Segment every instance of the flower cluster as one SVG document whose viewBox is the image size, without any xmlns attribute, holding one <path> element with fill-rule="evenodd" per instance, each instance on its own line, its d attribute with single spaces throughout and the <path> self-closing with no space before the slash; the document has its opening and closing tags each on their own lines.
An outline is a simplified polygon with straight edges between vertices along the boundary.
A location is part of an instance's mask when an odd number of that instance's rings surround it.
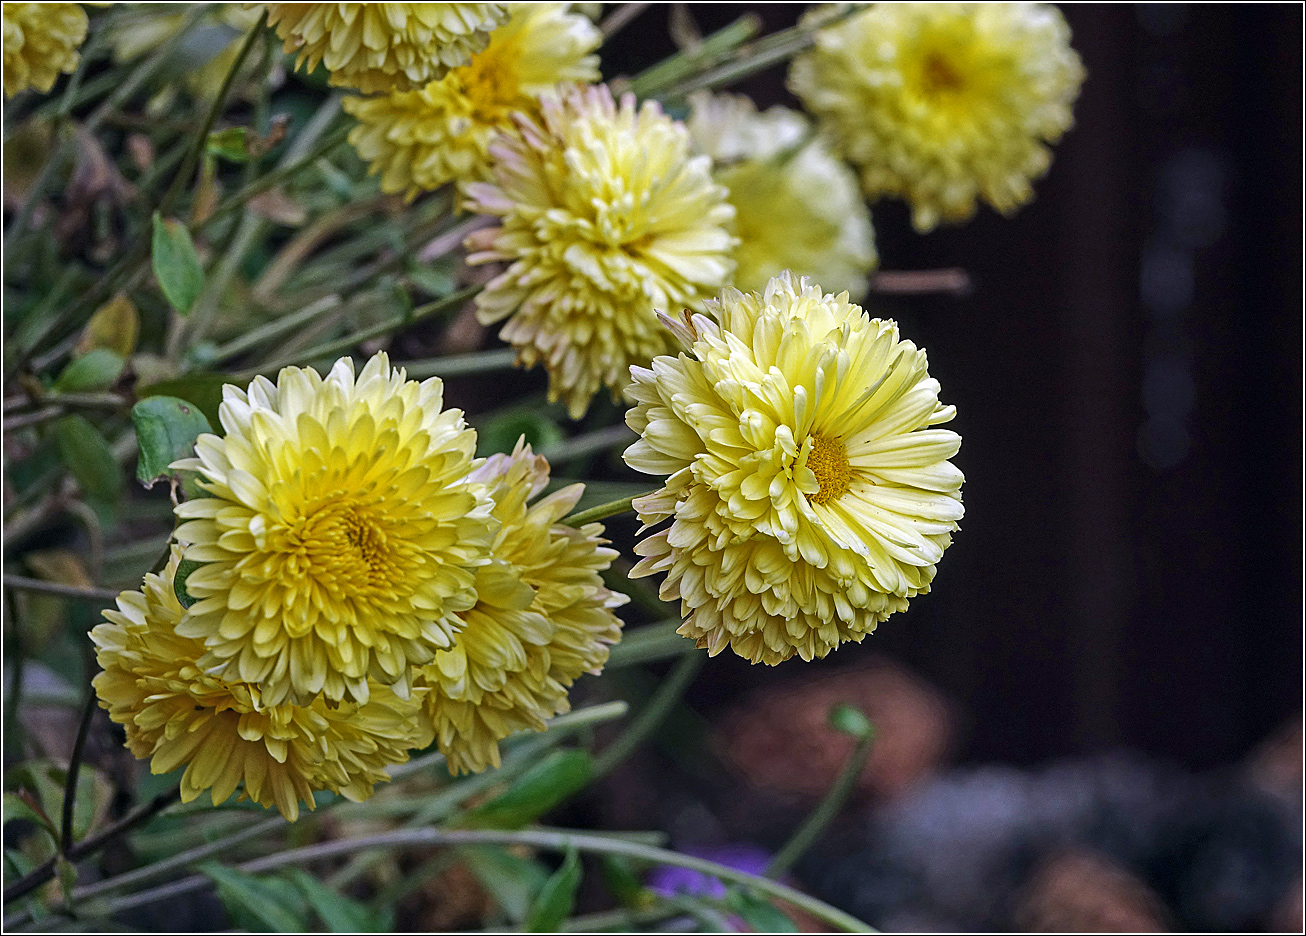
<svg viewBox="0 0 1306 936">
<path fill-rule="evenodd" d="M 187 802 L 207 788 L 218 803 L 236 791 L 293 819 L 314 790 L 329 789 L 359 800 L 414 748 L 436 741 L 455 769 L 479 770 L 498 761 L 497 742 L 515 729 L 543 730 L 545 719 L 567 709 L 566 691 L 580 674 L 600 670 L 621 628 L 611 611 L 626 599 L 604 588 L 597 574 L 612 562 L 598 523 L 575 529 L 557 523 L 582 494 L 579 484 L 526 506 L 548 481 L 548 464 L 527 449 L 475 463 L 475 435 L 458 410 L 444 409 L 440 380 L 410 381 L 380 353 L 356 375 L 351 358 L 342 358 L 325 378 L 308 368 L 285 368 L 275 383 L 259 377 L 246 390 L 225 386 L 220 415 L 224 436 L 200 435 L 194 457 L 174 463 L 174 469 L 193 473 L 203 494 L 177 506 L 176 544 L 164 574 L 147 576 L 142 592 L 124 593 L 93 634 L 103 672 L 95 683 L 102 705 L 127 729 L 129 746 L 159 773 L 187 764 L 181 791 Z"/>
<path fill-rule="evenodd" d="M 733 254 L 737 264 L 733 284 L 742 291 L 760 291 L 772 277 L 785 270 L 811 277 L 833 291 L 848 291 L 852 298 L 859 301 L 867 291 L 867 277 L 877 262 L 870 216 L 859 190 L 855 174 L 832 154 L 824 139 L 815 136 L 805 116 L 777 105 L 760 114 L 748 97 L 728 95 L 713 96 L 703 92 L 691 98 L 693 108 L 686 124 L 696 148 L 713 159 L 715 180 L 727 188 L 735 216 L 730 230 L 740 241 Z"/>
<path fill-rule="evenodd" d="M 312 70 L 322 63 L 327 68 L 331 85 L 357 88 L 365 93 L 389 92 L 419 88 L 456 67 L 466 64 L 472 55 L 486 47 L 490 32 L 505 20 L 508 12 L 504 3 L 266 3 L 269 25 L 274 26 L 287 54 L 296 54 L 296 66 Z"/>
<path fill-rule="evenodd" d="M 870 318 L 860 307 L 783 273 L 758 294 L 729 289 L 703 313 L 667 323 L 690 353 L 656 358 L 650 368 L 632 368 L 637 406 L 627 413 L 627 423 L 642 436 L 624 453 L 627 464 L 644 473 L 669 475 L 661 489 L 634 502 L 646 528 L 670 519 L 671 526 L 640 541 L 634 577 L 665 571 L 661 597 L 680 600 L 686 618 L 680 630 L 714 655 L 728 645 L 749 661 L 776 664 L 796 654 L 806 660 L 822 657 L 844 641 L 859 641 L 910 598 L 927 590 L 963 511 L 959 493 L 963 475 L 947 460 L 959 450 L 960 436 L 935 426 L 953 419 L 955 408 L 941 404 L 923 352 L 900 338 L 895 323 Z"/>
<path fill-rule="evenodd" d="M 0 14 L 3 24 L 3 83 L 5 96 L 11 98 L 30 87 L 43 94 L 50 91 L 60 74 L 71 74 L 80 62 L 79 48 L 88 33 L 88 17 L 78 3 L 5 3 Z"/>
<path fill-rule="evenodd" d="M 508 319 L 500 333 L 527 367 L 542 360 L 549 374 L 549 400 L 564 399 L 573 419 L 582 416 L 601 385 L 620 393 L 629 383 L 629 365 L 645 363 L 669 348 L 668 338 L 655 317 L 654 308 L 699 308 L 726 283 L 734 268 L 731 253 L 735 241 L 726 228 L 733 215 L 724 189 L 712 181 L 708 157 L 690 155 L 688 133 L 650 101 L 637 108 L 632 94 L 617 103 L 606 86 L 566 89 L 558 99 L 542 99 L 539 120 L 516 114 L 517 135 L 501 136 L 491 149 L 495 182 L 468 185 L 468 206 L 474 211 L 501 219 L 498 225 L 475 233 L 468 240 L 470 265 L 502 260 L 509 265 L 476 299 L 483 325 Z"/>
<path fill-rule="evenodd" d="M 489 178 L 489 147 L 497 132 L 511 130 L 513 112 L 537 113 L 537 101 L 561 82 L 590 83 L 599 79 L 597 49 L 602 37 L 589 19 L 568 11 L 569 3 L 512 3 L 510 19 L 491 34 L 488 46 L 467 64 L 418 89 L 369 98 L 348 97 L 342 106 L 359 121 L 349 140 L 370 164 L 370 172 L 379 175 L 384 193 L 404 193 L 410 200 L 421 191 L 433 190 L 451 181 L 469 182 Z"/>
<path fill-rule="evenodd" d="M 943 222 L 961 222 L 973 215 L 978 197 L 1007 215 L 1032 198 L 1031 180 L 1046 172 L 1052 157 L 1045 143 L 1055 143 L 1073 123 L 1071 108 L 1085 74 L 1082 64 L 1069 43 L 1069 30 L 1061 13 L 1051 4 L 1017 3 L 878 3 L 839 24 L 816 32 L 814 49 L 793 61 L 788 84 L 830 137 L 838 153 L 858 168 L 866 196 L 895 195 L 910 202 L 915 228 L 923 233 Z"/>
</svg>

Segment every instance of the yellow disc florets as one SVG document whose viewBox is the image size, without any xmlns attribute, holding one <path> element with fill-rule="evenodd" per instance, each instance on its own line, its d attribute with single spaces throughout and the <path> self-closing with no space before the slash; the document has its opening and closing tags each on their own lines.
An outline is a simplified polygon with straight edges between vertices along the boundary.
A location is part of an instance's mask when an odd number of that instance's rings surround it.
<svg viewBox="0 0 1306 936">
<path fill-rule="evenodd" d="M 1052 159 L 1046 143 L 1056 142 L 1073 123 L 1071 109 L 1084 76 L 1082 64 L 1069 43 L 1070 33 L 1062 14 L 1049 3 L 880 3 L 816 34 L 816 47 L 793 61 L 788 85 L 816 117 L 838 152 L 858 169 L 867 196 L 897 195 L 910 202 L 915 227 L 924 233 L 941 223 L 968 220 L 980 198 L 1007 214 L 1032 198 L 1031 180 L 1044 174 Z"/>
<path fill-rule="evenodd" d="M 246 392 L 227 385 L 220 413 L 226 436 L 201 435 L 195 457 L 175 466 L 200 472 L 200 486 L 211 494 L 179 505 L 177 539 L 186 546 L 185 558 L 201 565 L 185 578 L 185 589 L 195 600 L 178 630 L 205 642 L 208 652 L 201 665 L 225 679 L 260 685 L 265 701 L 305 703 L 321 691 L 330 699 L 367 700 L 370 679 L 407 694 L 413 666 L 429 662 L 437 650 L 448 647 L 461 622 L 456 615 L 475 604 L 474 569 L 487 561 L 492 532 L 491 503 L 482 486 L 467 480 L 476 438 L 457 410 L 443 410 L 441 381 L 409 382 L 378 353 L 355 378 L 352 359 L 342 358 L 325 379 L 308 368 L 284 368 L 275 384 L 259 376 Z"/>
<path fill-rule="evenodd" d="M 954 408 L 938 403 L 938 383 L 928 376 L 925 353 L 899 337 L 895 323 L 871 318 L 857 305 L 781 274 L 760 294 L 727 289 L 709 313 L 667 323 L 690 353 L 655 359 L 650 369 L 632 368 L 636 405 L 626 420 L 643 437 L 626 450 L 625 461 L 639 472 L 669 475 L 662 489 L 635 502 L 641 521 L 650 526 L 671 518 L 671 526 L 640 541 L 634 577 L 665 571 L 662 598 L 679 599 L 686 618 L 680 632 L 715 654 L 728 645 L 752 662 L 778 663 L 795 654 L 810 661 L 849 641 L 858 641 L 929 585 L 962 515 L 961 474 L 948 460 L 961 445 L 957 433 L 934 427 L 953 418 Z"/>
</svg>

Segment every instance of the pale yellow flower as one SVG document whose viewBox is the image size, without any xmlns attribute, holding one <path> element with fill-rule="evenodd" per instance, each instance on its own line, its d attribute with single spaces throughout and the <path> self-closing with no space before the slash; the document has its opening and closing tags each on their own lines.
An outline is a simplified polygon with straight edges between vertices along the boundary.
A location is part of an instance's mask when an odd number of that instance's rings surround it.
<svg viewBox="0 0 1306 936">
<path fill-rule="evenodd" d="M 497 132 L 512 130 L 510 115 L 517 111 L 535 114 L 539 97 L 551 93 L 559 82 L 595 82 L 599 77 L 597 49 L 603 38 L 589 19 L 569 12 L 567 3 L 515 3 L 509 20 L 491 34 L 489 45 L 466 65 L 418 90 L 370 98 L 345 98 L 344 109 L 360 121 L 348 139 L 370 164 L 369 172 L 380 175 L 384 193 L 404 193 L 410 199 L 421 191 L 435 189 L 451 181 L 466 182 L 489 179 L 489 147 Z"/>
<path fill-rule="evenodd" d="M 49 92 L 60 75 L 74 72 L 80 60 L 78 49 L 87 35 L 88 19 L 81 6 L 75 3 L 14 3 L 6 2 L 0 15 L 3 25 L 3 81 L 5 97 L 12 97 L 30 87 L 43 94 Z"/>
<path fill-rule="evenodd" d="M 494 516 L 500 523 L 491 563 L 477 570 L 477 605 L 463 616 L 467 623 L 450 649 L 439 651 L 433 663 L 422 668 L 418 684 L 432 687 L 424 702 L 438 744 L 454 773 L 500 766 L 498 741 L 519 730 L 545 730 L 547 718 L 569 710 L 568 689 L 582 673 L 599 673 L 608 657 L 610 645 L 620 640 L 621 623 L 610 610 L 626 603 L 626 596 L 606 589 L 598 573 L 608 568 L 617 552 L 604 546 L 603 525 L 595 522 L 575 529 L 559 522 L 583 494 L 583 484 L 571 485 L 531 504 L 527 503 L 547 486 L 549 473 L 547 461 L 520 442 L 511 455 L 492 455 L 471 476 L 488 486 L 495 502 Z"/>
<path fill-rule="evenodd" d="M 959 490 L 964 477 L 948 460 L 961 446 L 957 433 L 932 427 L 953 419 L 955 409 L 938 402 L 938 382 L 928 376 L 925 353 L 899 337 L 895 323 L 871 318 L 856 305 L 782 273 L 760 295 L 727 288 L 706 314 L 666 321 L 690 353 L 656 358 L 650 369 L 633 367 L 635 408 L 627 413 L 627 423 L 642 436 L 624 453 L 627 464 L 644 473 L 670 475 L 660 490 L 634 502 L 646 527 L 672 518 L 671 526 L 640 541 L 632 578 L 665 571 L 661 597 L 680 600 L 685 620 L 679 632 L 716 654 L 728 645 L 749 661 L 776 664 L 796 654 L 805 660 L 822 657 L 845 641 L 858 641 L 928 587 L 963 513 Z"/>
<path fill-rule="evenodd" d="M 357 802 L 368 797 L 377 782 L 390 779 L 384 768 L 408 760 L 408 750 L 428 740 L 418 722 L 422 691 L 403 701 L 385 686 L 374 685 L 368 703 L 328 705 L 320 696 L 305 705 L 268 705 L 257 685 L 227 681 L 206 671 L 199 662 L 206 652 L 202 642 L 176 633 L 184 612 L 173 587 L 181 551 L 176 547 L 163 575 L 147 574 L 141 591 L 121 593 L 115 609 L 91 633 L 102 670 L 92 682 L 101 704 L 126 731 L 128 748 L 139 758 L 150 758 L 152 773 L 168 773 L 186 764 L 180 787 L 182 802 L 190 802 L 206 789 L 217 806 L 240 787 L 242 796 L 267 807 L 275 806 L 290 822 L 298 818 L 300 800 L 314 808 L 314 790 L 329 789 Z"/>
<path fill-rule="evenodd" d="M 228 384 L 219 413 L 226 436 L 200 435 L 195 458 L 177 462 L 175 468 L 197 471 L 208 495 L 178 505 L 177 540 L 186 545 L 185 558 L 203 564 L 185 579 L 186 592 L 195 599 L 178 632 L 204 641 L 208 650 L 200 665 L 218 677 L 259 685 L 265 703 L 306 703 L 322 691 L 331 700 L 367 701 L 371 679 L 407 696 L 413 667 L 430 661 L 437 650 L 448 647 L 461 623 L 457 615 L 475 604 L 474 568 L 487 562 L 492 531 L 491 503 L 482 486 L 467 480 L 476 441 L 459 410 L 442 410 L 442 381 L 409 381 L 379 352 L 355 378 L 352 358 L 341 358 L 325 379 L 309 368 L 283 368 L 276 384 L 258 376 L 246 392 Z"/>
<path fill-rule="evenodd" d="M 633 95 L 624 96 L 618 107 L 606 85 L 567 89 L 559 100 L 542 100 L 540 121 L 517 116 L 519 135 L 501 137 L 492 148 L 495 182 L 468 185 L 468 208 L 501 219 L 499 226 L 479 231 L 468 239 L 470 265 L 500 260 L 510 264 L 476 299 L 483 325 L 508 319 L 500 333 L 527 367 L 541 360 L 550 374 L 549 400 L 564 399 L 573 418 L 582 416 L 601 384 L 618 393 L 629 384 L 629 364 L 646 362 L 669 349 L 668 336 L 655 319 L 654 308 L 698 308 L 730 278 L 734 240 L 725 229 L 733 214 L 724 189 L 712 182 L 708 157 L 690 155 L 687 131 L 650 101 L 637 109 Z"/>
<path fill-rule="evenodd" d="M 508 17 L 505 3 L 268 3 L 269 25 L 274 26 L 286 53 L 297 53 L 296 66 L 311 71 L 321 62 L 330 71 L 329 84 L 356 88 L 368 94 L 419 88 L 453 68 L 466 64 L 472 55 L 485 48 L 490 32 Z"/>
<path fill-rule="evenodd" d="M 1055 5 L 1027 3 L 878 3 L 834 26 L 817 32 L 815 49 L 793 60 L 788 84 L 833 140 L 837 152 L 859 169 L 864 192 L 871 198 L 888 195 L 903 197 L 912 207 L 914 226 L 922 232 L 970 218 L 980 198 L 1006 215 L 1034 197 L 1030 181 L 1046 173 L 1052 159 L 1046 143 L 1054 143 L 1073 125 L 1072 108 L 1085 72 L 1070 42 L 1070 30 Z"/>
<path fill-rule="evenodd" d="M 729 200 L 736 212 L 731 230 L 740 240 L 733 255 L 738 264 L 732 284 L 743 291 L 761 291 L 770 279 L 786 269 L 799 276 L 810 276 L 832 291 L 846 291 L 857 301 L 867 292 L 869 272 L 878 264 L 870 215 L 862 198 L 855 174 L 831 153 L 824 139 L 815 136 L 805 116 L 777 105 L 760 114 L 747 96 L 711 95 L 704 92 L 690 97 L 693 108 L 686 125 L 697 148 L 711 157 L 717 166 L 713 177 L 729 190 Z"/>
</svg>

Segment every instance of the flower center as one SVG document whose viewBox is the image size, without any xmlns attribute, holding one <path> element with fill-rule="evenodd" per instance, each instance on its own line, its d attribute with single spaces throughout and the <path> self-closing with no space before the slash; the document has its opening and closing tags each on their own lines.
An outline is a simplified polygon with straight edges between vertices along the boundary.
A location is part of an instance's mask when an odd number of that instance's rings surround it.
<svg viewBox="0 0 1306 936">
<path fill-rule="evenodd" d="M 962 77 L 949 61 L 940 52 L 932 51 L 925 55 L 922 70 L 922 85 L 926 94 L 934 95 L 959 91 L 963 85 Z"/>
<path fill-rule="evenodd" d="M 356 588 L 372 584 L 385 576 L 391 551 L 384 531 L 361 505 L 344 500 L 334 500 L 325 504 L 301 521 L 295 537 L 314 578 L 335 580 L 338 585 Z"/>
<path fill-rule="evenodd" d="M 819 491 L 808 499 L 812 502 L 821 505 L 837 499 L 847 492 L 851 479 L 851 470 L 845 447 L 841 440 L 813 434 L 811 438 L 812 446 L 807 458 L 807 467 L 815 476 L 819 485 Z"/>
</svg>

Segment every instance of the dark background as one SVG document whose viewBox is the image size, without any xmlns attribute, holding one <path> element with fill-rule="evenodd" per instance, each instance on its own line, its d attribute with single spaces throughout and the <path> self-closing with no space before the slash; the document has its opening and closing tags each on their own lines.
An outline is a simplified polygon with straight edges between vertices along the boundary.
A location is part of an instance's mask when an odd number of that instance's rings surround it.
<svg viewBox="0 0 1306 936">
<path fill-rule="evenodd" d="M 848 667 L 873 652 L 901 661 L 942 690 L 959 716 L 954 761 L 1027 763 L 1124 746 L 1202 770 L 1242 756 L 1302 709 L 1302 405 L 1301 6 L 1075 6 L 1063 9 L 1088 76 L 1075 107 L 1076 127 L 1057 145 L 1051 171 L 1036 186 L 1036 200 L 1006 220 L 986 207 L 967 225 L 916 236 L 901 202 L 878 202 L 872 209 L 883 270 L 964 266 L 976 284 L 970 296 L 869 299 L 872 313 L 899 318 L 904 335 L 927 349 L 945 402 L 957 405 L 967 513 L 929 593 L 860 645 L 849 645 L 820 663 L 753 667 L 727 653 L 711 661 L 688 696 L 695 708 L 710 714 L 757 688 Z M 658 4 L 605 48 L 605 74 L 632 71 L 673 51 L 664 26 L 669 7 Z M 777 68 L 735 89 L 767 104 L 795 105 Z M 746 5 L 690 5 L 705 34 L 746 13 Z M 803 5 L 757 5 L 768 32 L 795 23 Z"/>
</svg>

